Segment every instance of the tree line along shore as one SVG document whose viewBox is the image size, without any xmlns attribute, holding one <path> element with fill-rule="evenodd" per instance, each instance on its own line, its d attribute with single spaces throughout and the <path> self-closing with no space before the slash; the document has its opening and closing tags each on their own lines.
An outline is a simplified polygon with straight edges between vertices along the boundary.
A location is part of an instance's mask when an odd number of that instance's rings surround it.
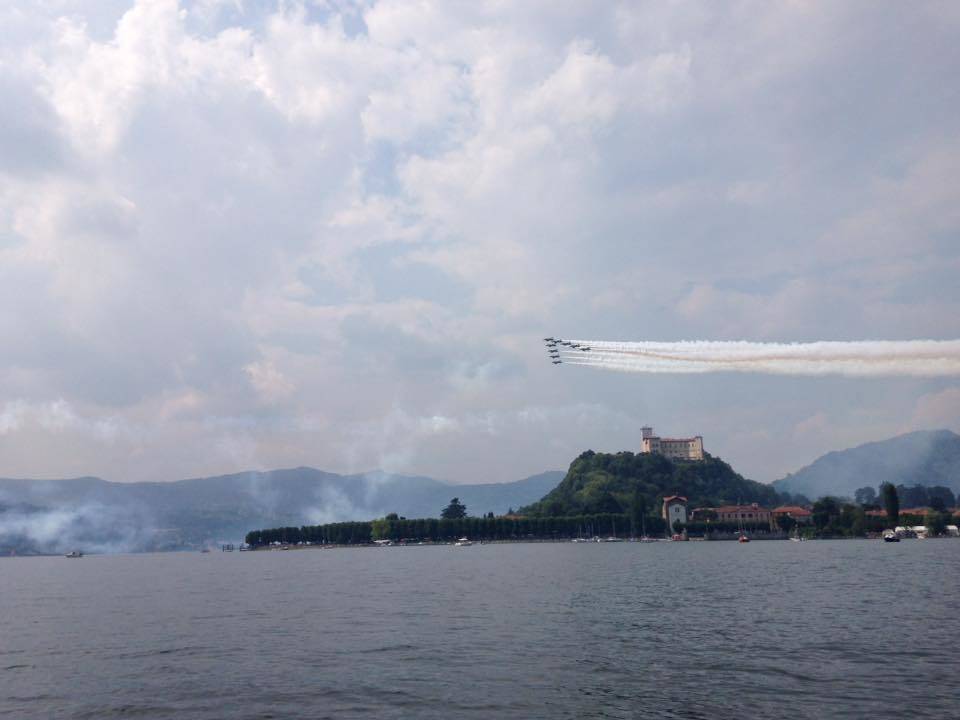
<svg viewBox="0 0 960 720">
<path fill-rule="evenodd" d="M 388 517 L 376 520 L 331 523 L 319 525 L 253 530 L 246 535 L 245 543 L 252 548 L 267 547 L 274 545 L 369 545 L 379 541 L 402 542 L 448 543 L 464 537 L 479 541 L 540 541 L 598 537 L 614 537 L 625 539 L 641 537 L 641 531 L 626 513 L 582 516 L 533 518 L 516 516 L 412 519 Z M 808 527 L 789 526 L 802 537 L 813 538 L 867 537 L 887 529 L 891 524 L 884 519 L 841 510 L 837 516 L 825 523 L 816 521 Z M 677 525 L 669 530 L 687 537 L 709 540 L 735 539 L 741 530 L 754 538 L 786 538 L 791 531 L 788 527 L 771 528 L 769 523 L 738 523 L 705 521 Z M 666 521 L 661 517 L 647 516 L 643 523 L 649 536 L 662 537 L 668 535 Z M 908 526 L 929 525 L 929 517 L 921 515 L 900 515 L 898 522 Z"/>
</svg>

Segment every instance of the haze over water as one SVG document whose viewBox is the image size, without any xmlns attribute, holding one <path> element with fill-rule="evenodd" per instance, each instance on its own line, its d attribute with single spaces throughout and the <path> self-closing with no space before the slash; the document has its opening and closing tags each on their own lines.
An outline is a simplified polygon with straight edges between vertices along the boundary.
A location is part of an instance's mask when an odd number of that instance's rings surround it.
<svg viewBox="0 0 960 720">
<path fill-rule="evenodd" d="M 960 635 L 960 605 L 954 588 L 960 565 L 960 542 L 929 540 L 888 545 L 877 541 L 615 544 L 531 544 L 273 552 L 4 559 L 0 564 L 3 607 L 0 652 L 0 717 L 100 718 L 545 717 L 872 717 L 947 717 L 956 712 L 955 641 Z"/>
</svg>

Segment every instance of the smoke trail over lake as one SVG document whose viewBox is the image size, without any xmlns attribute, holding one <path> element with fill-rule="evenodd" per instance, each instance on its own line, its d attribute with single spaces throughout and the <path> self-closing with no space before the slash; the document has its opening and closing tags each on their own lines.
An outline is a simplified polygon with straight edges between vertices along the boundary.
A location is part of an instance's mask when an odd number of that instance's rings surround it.
<svg viewBox="0 0 960 720">
<path fill-rule="evenodd" d="M 794 343 L 790 344 L 718 341 L 646 342 L 619 342 L 547 338 L 547 348 L 555 364 L 571 364 L 626 372 L 661 373 L 749 372 L 788 375 L 905 376 L 927 377 L 960 375 L 960 340 L 871 341 Z"/>
</svg>

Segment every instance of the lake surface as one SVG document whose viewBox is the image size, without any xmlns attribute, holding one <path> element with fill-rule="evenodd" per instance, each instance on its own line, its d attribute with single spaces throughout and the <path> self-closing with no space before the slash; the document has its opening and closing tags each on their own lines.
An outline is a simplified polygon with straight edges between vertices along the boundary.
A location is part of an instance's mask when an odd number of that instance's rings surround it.
<svg viewBox="0 0 960 720">
<path fill-rule="evenodd" d="M 0 718 L 493 718 L 726 718 L 730 717 L 849 718 L 958 717 L 958 689 L 960 540 L 926 540 L 887 544 L 877 541 L 613 544 L 529 544 L 267 552 L 1 559 L 0 569 Z"/>
</svg>

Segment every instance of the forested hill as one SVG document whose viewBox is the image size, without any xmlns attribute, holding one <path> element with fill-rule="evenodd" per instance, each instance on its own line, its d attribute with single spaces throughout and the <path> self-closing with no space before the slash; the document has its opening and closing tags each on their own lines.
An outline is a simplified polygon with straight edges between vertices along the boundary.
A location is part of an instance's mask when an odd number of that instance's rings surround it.
<svg viewBox="0 0 960 720">
<path fill-rule="evenodd" d="M 960 493 L 960 435 L 947 430 L 913 432 L 892 438 L 826 454 L 795 473 L 772 483 L 778 490 L 793 493 L 801 493 L 811 498 L 826 495 L 853 497 L 857 489 L 866 486 L 875 488 L 886 482 L 899 485 L 945 486 Z"/>
<path fill-rule="evenodd" d="M 575 459 L 561 483 L 541 500 L 523 509 L 522 513 L 532 515 L 563 516 L 629 512 L 634 503 L 640 502 L 650 511 L 656 512 L 663 497 L 676 494 L 687 497 L 691 507 L 755 502 L 768 506 L 777 505 L 781 498 L 778 492 L 770 486 L 743 478 L 721 459 L 705 454 L 704 461 L 673 461 L 659 454 L 597 453 L 588 450 Z"/>
</svg>

